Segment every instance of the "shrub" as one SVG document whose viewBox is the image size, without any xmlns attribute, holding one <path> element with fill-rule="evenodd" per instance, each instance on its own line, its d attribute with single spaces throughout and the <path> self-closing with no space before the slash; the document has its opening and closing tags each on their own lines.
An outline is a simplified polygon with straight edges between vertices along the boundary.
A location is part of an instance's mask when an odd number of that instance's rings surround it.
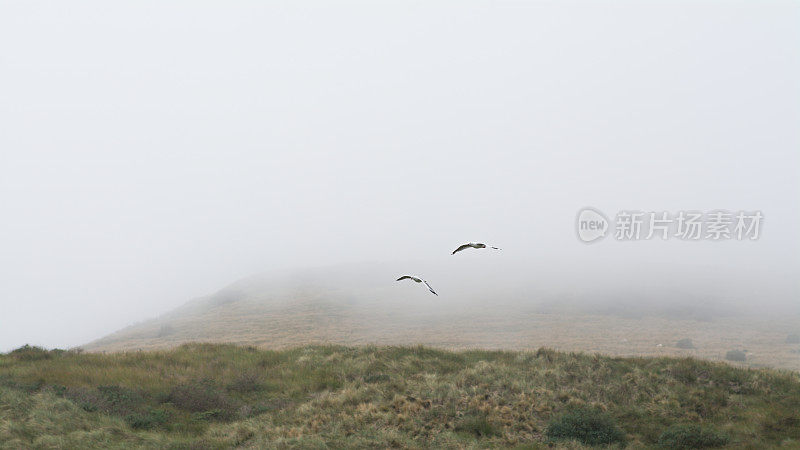
<svg viewBox="0 0 800 450">
<path fill-rule="evenodd" d="M 17 380 L 5 375 L 0 375 L 0 386 L 3 386 L 15 389 L 28 393 L 33 393 L 42 389 L 45 385 L 44 379 L 38 378 L 27 380 Z"/>
<path fill-rule="evenodd" d="M 662 447 L 673 449 L 692 449 L 699 448 L 720 447 L 728 444 L 729 438 L 727 435 L 710 430 L 703 429 L 697 425 L 674 425 L 662 433 L 658 439 L 657 444 Z"/>
<path fill-rule="evenodd" d="M 557 358 L 558 354 L 555 350 L 543 347 L 540 347 L 535 353 L 535 357 L 544 359 L 548 362 L 552 362 Z"/>
<path fill-rule="evenodd" d="M 216 418 L 228 419 L 233 417 L 237 408 L 234 402 L 223 392 L 216 388 L 210 383 L 205 381 L 179 385 L 173 388 L 168 397 L 169 401 L 180 409 L 195 413 L 201 413 L 212 412 L 212 416 Z"/>
<path fill-rule="evenodd" d="M 731 350 L 726 353 L 725 358 L 726 360 L 731 361 L 737 361 L 741 362 L 746 361 L 746 354 L 744 351 L 738 350 Z"/>
<path fill-rule="evenodd" d="M 688 338 L 684 338 L 677 341 L 676 346 L 677 348 L 686 349 L 694 349 L 695 347 L 692 340 Z"/>
<path fill-rule="evenodd" d="M 229 390 L 241 393 L 246 393 L 258 391 L 263 389 L 263 386 L 261 382 L 261 378 L 259 374 L 255 372 L 247 372 L 236 377 L 232 383 L 227 386 Z"/>
<path fill-rule="evenodd" d="M 35 361 L 49 359 L 54 355 L 51 352 L 41 347 L 34 346 L 26 345 L 11 351 L 8 355 L 20 361 Z"/>
<path fill-rule="evenodd" d="M 58 392 L 63 393 L 64 397 L 72 401 L 86 411 L 91 412 L 98 411 L 123 417 L 139 412 L 145 403 L 145 399 L 139 392 L 123 387 L 115 385 L 101 386 L 95 389 L 91 388 L 79 387 L 58 388 Z"/>
<path fill-rule="evenodd" d="M 483 437 L 496 436 L 500 434 L 498 430 L 489 422 L 485 413 L 472 413 L 465 416 L 457 422 L 454 428 L 456 432 L 464 432 L 472 434 L 478 437 Z"/>
<path fill-rule="evenodd" d="M 121 416 L 125 416 L 137 410 L 143 405 L 145 400 L 139 392 L 123 387 L 114 385 L 108 386 L 101 386 L 97 388 L 106 403 L 105 411 L 114 414 Z"/>
<path fill-rule="evenodd" d="M 83 387 L 68 387 L 65 390 L 63 395 L 84 410 L 88 412 L 94 412 L 99 410 L 103 410 L 106 408 L 106 404 L 101 394 L 97 390 Z"/>
<path fill-rule="evenodd" d="M 545 433 L 552 440 L 567 440 L 574 439 L 586 445 L 604 445 L 616 443 L 624 443 L 625 435 L 617 426 L 613 418 L 602 410 L 591 408 L 577 408 L 560 415 L 550 422 Z"/>
<path fill-rule="evenodd" d="M 800 335 L 796 334 L 792 334 L 788 335 L 785 342 L 788 344 L 795 344 L 800 343 Z"/>
</svg>

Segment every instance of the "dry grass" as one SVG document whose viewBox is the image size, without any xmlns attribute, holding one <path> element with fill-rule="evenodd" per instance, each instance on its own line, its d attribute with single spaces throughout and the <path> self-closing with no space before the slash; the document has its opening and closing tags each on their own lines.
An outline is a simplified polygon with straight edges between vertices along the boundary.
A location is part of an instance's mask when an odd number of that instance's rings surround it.
<svg viewBox="0 0 800 450">
<path fill-rule="evenodd" d="M 683 318 L 667 318 L 650 315 L 632 318 L 611 314 L 590 314 L 580 310 L 546 312 L 495 305 L 463 307 L 444 311 L 365 303 L 357 306 L 319 301 L 299 302 L 276 306 L 257 301 L 238 301 L 168 316 L 131 327 L 85 346 L 88 351 L 120 351 L 166 349 L 190 342 L 220 342 L 276 349 L 318 344 L 353 345 L 423 345 L 446 349 L 494 349 L 529 350 L 544 346 L 565 351 L 597 352 L 614 356 L 684 356 L 723 361 L 728 350 L 747 349 L 746 366 L 800 370 L 800 346 L 787 342 L 787 336 L 798 332 L 800 321 L 797 317 L 767 317 L 728 315 L 698 320 Z M 685 338 L 692 339 L 695 349 L 681 349 L 676 346 L 677 341 Z M 169 327 L 170 333 L 164 336 L 163 327 Z"/>
</svg>

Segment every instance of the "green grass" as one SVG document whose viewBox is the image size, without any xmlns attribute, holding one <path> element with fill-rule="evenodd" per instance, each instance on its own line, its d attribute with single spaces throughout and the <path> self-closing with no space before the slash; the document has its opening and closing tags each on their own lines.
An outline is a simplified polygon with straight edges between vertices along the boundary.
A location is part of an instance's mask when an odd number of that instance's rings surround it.
<svg viewBox="0 0 800 450">
<path fill-rule="evenodd" d="M 712 448 L 725 446 L 729 441 L 728 436 L 708 429 L 704 429 L 697 425 L 676 425 L 666 430 L 659 438 L 658 444 L 664 448 L 675 449 Z"/>
<path fill-rule="evenodd" d="M 546 435 L 554 440 L 575 440 L 588 445 L 605 445 L 625 442 L 625 435 L 616 424 L 614 419 L 602 409 L 581 407 L 569 411 L 555 418 L 547 427 Z"/>
<path fill-rule="evenodd" d="M 562 353 L 544 349 L 534 352 L 480 351 L 451 352 L 423 347 L 366 347 L 314 346 L 275 351 L 221 344 L 189 344 L 169 351 L 108 354 L 45 352 L 30 348 L 0 356 L 0 448 L 287 448 L 407 448 L 562 447 L 577 448 L 604 442 L 635 448 L 724 444 L 745 449 L 795 445 L 800 441 L 800 378 L 797 373 L 762 369 L 750 369 L 686 358 L 614 358 L 594 355 Z"/>
</svg>

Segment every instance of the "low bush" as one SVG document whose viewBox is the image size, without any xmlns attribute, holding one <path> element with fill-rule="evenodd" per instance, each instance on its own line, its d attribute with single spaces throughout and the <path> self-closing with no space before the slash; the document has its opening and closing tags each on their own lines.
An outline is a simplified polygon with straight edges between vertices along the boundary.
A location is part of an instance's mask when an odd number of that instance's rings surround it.
<svg viewBox="0 0 800 450">
<path fill-rule="evenodd" d="M 744 351 L 738 350 L 731 350 L 726 353 L 725 358 L 726 360 L 731 361 L 743 362 L 746 361 L 746 354 Z"/>
<path fill-rule="evenodd" d="M 657 444 L 661 447 L 672 449 L 689 449 L 719 447 L 727 445 L 730 439 L 727 435 L 712 430 L 704 429 L 697 425 L 676 425 L 669 428 L 660 435 Z"/>
<path fill-rule="evenodd" d="M 70 387 L 63 390 L 63 396 L 68 399 L 87 412 L 105 411 L 107 405 L 103 397 L 96 389 L 81 387 Z"/>
<path fill-rule="evenodd" d="M 236 377 L 232 383 L 227 386 L 229 390 L 241 393 L 246 393 L 259 391 L 263 389 L 263 384 L 261 380 L 261 377 L 256 371 L 243 373 Z"/>
<path fill-rule="evenodd" d="M 144 404 L 145 400 L 141 394 L 137 391 L 120 386 L 113 385 L 107 386 L 99 386 L 97 389 L 102 396 L 105 403 L 104 411 L 113 414 L 121 416 L 125 416 L 141 408 Z"/>
<path fill-rule="evenodd" d="M 49 359 L 55 354 L 59 354 L 56 352 L 51 352 L 41 347 L 26 345 L 9 352 L 9 356 L 20 361 L 33 361 Z"/>
<path fill-rule="evenodd" d="M 592 408 L 577 408 L 560 415 L 551 421 L 546 430 L 546 436 L 553 440 L 576 440 L 586 445 L 605 445 L 625 442 L 625 435 L 619 428 L 612 417 L 603 411 Z"/>
<path fill-rule="evenodd" d="M 681 339 L 676 343 L 676 347 L 682 349 L 694 349 L 695 347 L 692 340 L 688 338 L 683 338 L 685 339 Z"/>
<path fill-rule="evenodd" d="M 144 407 L 146 400 L 142 394 L 137 391 L 120 386 L 114 385 L 108 385 L 95 388 L 53 386 L 54 392 L 65 397 L 86 411 L 91 412 L 97 411 L 108 414 L 112 414 L 121 417 L 126 417 L 130 415 L 139 413 Z"/>
<path fill-rule="evenodd" d="M 236 403 L 223 392 L 207 381 L 199 381 L 201 382 L 188 383 L 176 386 L 171 390 L 168 399 L 175 407 L 193 413 L 207 413 L 215 418 L 226 420 L 232 418 L 235 414 L 237 407 Z"/>
<path fill-rule="evenodd" d="M 800 335 L 798 334 L 792 334 L 788 335 L 785 341 L 788 344 L 795 344 L 800 343 Z"/>
<path fill-rule="evenodd" d="M 0 386 L 12 388 L 28 393 L 36 392 L 45 386 L 45 382 L 43 379 L 39 378 L 24 380 L 16 380 L 10 377 L 4 376 L 0 376 Z"/>
</svg>

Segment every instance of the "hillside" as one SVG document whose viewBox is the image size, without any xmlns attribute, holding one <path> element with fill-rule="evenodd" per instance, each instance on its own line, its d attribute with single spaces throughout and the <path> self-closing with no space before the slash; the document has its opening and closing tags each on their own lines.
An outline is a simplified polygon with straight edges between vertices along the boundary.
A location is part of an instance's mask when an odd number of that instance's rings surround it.
<svg viewBox="0 0 800 450">
<path fill-rule="evenodd" d="M 556 350 L 596 352 L 617 356 L 672 356 L 724 360 L 728 350 L 747 350 L 746 366 L 800 370 L 800 345 L 787 342 L 787 335 L 800 333 L 800 318 L 796 315 L 762 316 L 733 309 L 725 297 L 716 304 L 703 303 L 702 298 L 691 298 L 684 304 L 674 299 L 687 297 L 684 292 L 667 292 L 669 302 L 652 295 L 654 289 L 630 287 L 629 301 L 622 295 L 607 295 L 607 299 L 593 303 L 581 299 L 595 297 L 579 294 L 570 296 L 541 289 L 542 280 L 530 281 L 526 274 L 509 274 L 507 270 L 476 259 L 465 263 L 456 260 L 457 276 L 431 266 L 422 268 L 435 275 L 441 295 L 437 298 L 412 283 L 395 283 L 392 274 L 405 272 L 405 265 L 352 265 L 272 273 L 243 279 L 207 297 L 197 299 L 159 317 L 129 327 L 81 347 L 88 351 L 128 351 L 166 349 L 190 342 L 233 343 L 275 349 L 314 344 L 358 345 L 424 345 L 447 349 L 489 349 L 528 350 L 545 346 Z M 677 348 L 680 339 L 692 339 L 693 348 Z M 479 270 L 470 272 L 477 263 Z"/>
<path fill-rule="evenodd" d="M 632 447 L 690 448 L 727 445 L 738 449 L 797 445 L 800 435 L 800 378 L 796 373 L 744 368 L 684 358 L 615 358 L 584 354 L 568 354 L 545 349 L 530 352 L 476 351 L 450 352 L 421 347 L 359 347 L 315 346 L 276 351 L 229 345 L 190 344 L 168 351 L 104 354 L 52 351 L 24 348 L 0 357 L 0 448 L 286 448 L 389 448 L 536 447 L 550 443 L 560 447 L 579 448 L 586 444 L 614 443 Z"/>
</svg>

